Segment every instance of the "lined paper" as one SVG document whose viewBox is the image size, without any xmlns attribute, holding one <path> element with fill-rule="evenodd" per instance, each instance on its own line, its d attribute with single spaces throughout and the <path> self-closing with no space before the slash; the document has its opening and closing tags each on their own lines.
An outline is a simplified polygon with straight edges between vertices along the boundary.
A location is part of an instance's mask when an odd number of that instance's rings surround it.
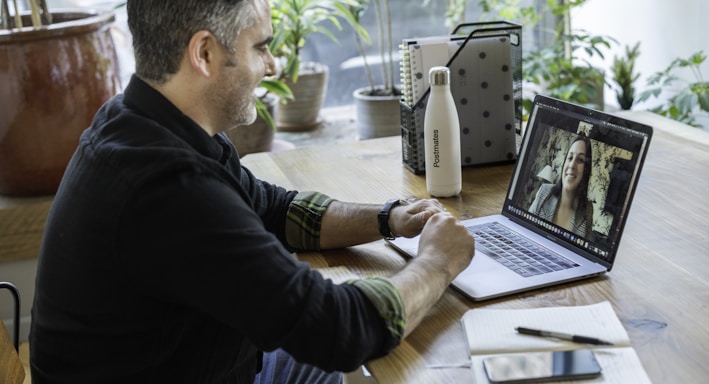
<svg viewBox="0 0 709 384">
<path fill-rule="evenodd" d="M 467 311 L 462 320 L 471 354 L 489 354 L 513 351 L 556 350 L 573 349 L 579 345 L 570 341 L 519 334 L 514 329 L 519 326 L 593 337 L 611 342 L 617 346 L 629 346 L 630 342 L 628 334 L 608 301 L 585 306 L 547 307 L 528 309 L 489 309 L 481 308 Z"/>
</svg>

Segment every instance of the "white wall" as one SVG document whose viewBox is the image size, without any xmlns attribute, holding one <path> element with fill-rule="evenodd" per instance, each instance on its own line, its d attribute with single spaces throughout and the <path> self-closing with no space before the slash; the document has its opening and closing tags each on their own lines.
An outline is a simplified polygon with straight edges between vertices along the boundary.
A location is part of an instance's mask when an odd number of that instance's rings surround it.
<svg viewBox="0 0 709 384">
<path fill-rule="evenodd" d="M 694 53 L 702 50 L 709 55 L 709 0 L 642 0 L 589 0 L 572 13 L 572 28 L 585 30 L 593 34 L 610 36 L 618 40 L 619 44 L 613 47 L 613 51 L 605 57 L 604 65 L 608 76 L 612 73 L 611 67 L 614 55 L 622 56 L 626 45 L 631 46 L 640 40 L 640 54 L 636 63 L 636 71 L 640 73 L 640 78 L 636 84 L 636 89 L 640 92 L 647 88 L 647 78 L 656 72 L 663 70 L 676 58 L 687 58 Z M 605 94 L 606 104 L 618 106 L 614 91 L 607 88 Z M 638 105 L 633 109 L 645 109 L 658 105 L 659 99 L 651 99 L 646 102 Z M 702 67 L 705 82 L 709 80 L 709 59 Z M 693 75 L 689 72 L 682 72 L 682 77 L 694 81 Z"/>
</svg>

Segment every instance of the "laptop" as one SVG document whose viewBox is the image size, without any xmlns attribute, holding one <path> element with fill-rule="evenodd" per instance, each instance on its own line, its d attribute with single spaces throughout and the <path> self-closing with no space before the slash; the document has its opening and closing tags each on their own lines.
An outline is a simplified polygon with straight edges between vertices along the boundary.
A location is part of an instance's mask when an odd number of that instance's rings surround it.
<svg viewBox="0 0 709 384">
<path fill-rule="evenodd" d="M 624 227 L 653 132 L 649 126 L 581 106 L 540 95 L 535 98 L 501 214 L 461 221 L 476 238 L 476 254 L 471 264 L 454 279 L 452 286 L 473 300 L 485 300 L 600 275 L 611 271 L 616 258 Z M 416 257 L 419 237 L 388 240 L 389 244 L 407 256 Z M 563 190 L 577 197 L 572 200 L 563 198 Z M 564 170 L 566 160 L 575 166 Z"/>
</svg>

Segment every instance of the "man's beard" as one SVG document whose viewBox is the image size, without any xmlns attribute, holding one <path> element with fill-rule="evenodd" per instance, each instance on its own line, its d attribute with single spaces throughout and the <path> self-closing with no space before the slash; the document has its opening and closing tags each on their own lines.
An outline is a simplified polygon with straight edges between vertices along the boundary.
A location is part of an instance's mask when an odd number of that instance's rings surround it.
<svg viewBox="0 0 709 384">
<path fill-rule="evenodd" d="M 234 117 L 233 124 L 234 122 L 234 127 L 242 125 L 249 125 L 255 122 L 258 116 L 258 114 L 255 105 L 254 99 L 253 99 L 247 103 L 247 105 L 241 107 L 238 113 Z"/>
</svg>

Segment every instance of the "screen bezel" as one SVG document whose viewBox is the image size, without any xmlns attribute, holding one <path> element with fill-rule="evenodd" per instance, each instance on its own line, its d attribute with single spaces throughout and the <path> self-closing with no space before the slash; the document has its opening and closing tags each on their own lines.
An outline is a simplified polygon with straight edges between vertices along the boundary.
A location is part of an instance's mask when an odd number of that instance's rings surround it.
<svg viewBox="0 0 709 384">
<path fill-rule="evenodd" d="M 606 113 L 538 94 L 535 99 L 526 130 L 523 137 L 518 158 L 506 196 L 502 214 L 515 222 L 589 259 L 601 264 L 609 271 L 613 266 L 632 201 L 638 184 L 638 179 L 642 170 L 653 132 L 650 126 Z M 602 242 L 593 243 L 575 236 L 553 224 L 536 217 L 516 202 L 517 184 L 521 182 L 522 172 L 526 172 L 531 156 L 526 153 L 537 150 L 540 121 L 539 115 L 552 111 L 566 118 L 571 118 L 571 123 L 565 122 L 566 127 L 553 127 L 571 132 L 577 128 L 573 121 L 585 123 L 597 128 L 596 133 L 590 133 L 589 138 L 605 145 L 623 148 L 629 146 L 619 141 L 621 133 L 635 138 L 634 147 L 639 146 L 626 194 L 618 212 L 618 218 L 613 220 L 608 237 L 599 248 Z M 608 142 L 611 137 L 613 142 Z"/>
</svg>

